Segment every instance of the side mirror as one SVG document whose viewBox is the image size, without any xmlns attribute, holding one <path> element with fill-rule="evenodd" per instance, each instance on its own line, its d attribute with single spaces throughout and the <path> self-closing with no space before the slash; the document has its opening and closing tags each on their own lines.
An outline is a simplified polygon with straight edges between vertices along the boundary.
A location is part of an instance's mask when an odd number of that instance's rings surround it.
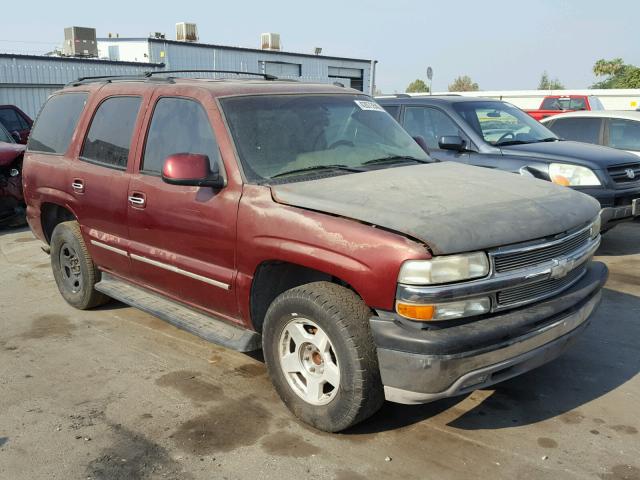
<svg viewBox="0 0 640 480">
<path fill-rule="evenodd" d="M 428 146 L 427 145 L 425 139 L 421 136 L 416 136 L 412 137 L 416 142 L 425 152 L 425 153 L 429 154 Z"/>
<path fill-rule="evenodd" d="M 22 138 L 19 132 L 17 131 L 13 131 L 12 130 L 11 135 L 13 138 L 17 143 L 21 143 L 22 142 Z"/>
<path fill-rule="evenodd" d="M 191 186 L 207 186 L 219 189 L 225 186 L 225 182 L 218 171 L 212 172 L 210 168 L 210 164 L 208 156 L 200 154 L 179 153 L 168 156 L 164 163 L 162 171 L 162 178 L 164 182 L 174 185 Z"/>
<path fill-rule="evenodd" d="M 438 144 L 441 149 L 445 150 L 449 150 L 461 152 L 465 150 L 466 143 L 460 136 L 456 135 L 452 135 L 448 136 L 444 136 L 440 137 Z"/>
</svg>

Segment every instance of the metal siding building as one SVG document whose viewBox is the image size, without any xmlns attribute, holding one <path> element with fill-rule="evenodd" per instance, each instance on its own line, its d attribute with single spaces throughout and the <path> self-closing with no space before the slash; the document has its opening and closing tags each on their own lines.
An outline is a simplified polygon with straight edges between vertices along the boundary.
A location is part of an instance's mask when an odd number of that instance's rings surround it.
<svg viewBox="0 0 640 480">
<path fill-rule="evenodd" d="M 107 38 L 98 40 L 99 59 L 0 54 L 0 104 L 14 104 L 34 119 L 49 95 L 69 82 L 81 77 L 117 75 L 135 75 L 151 70 L 211 69 L 273 74 L 279 77 L 307 82 L 331 83 L 337 82 L 369 93 L 373 91 L 372 73 L 375 62 L 369 60 L 287 52 L 233 47 L 151 38 Z M 203 74 L 197 76 L 222 77 L 226 75 Z"/>
<path fill-rule="evenodd" d="M 117 62 L 102 60 L 80 59 L 74 58 L 0 54 L 0 104 L 11 104 L 16 105 L 34 119 L 41 106 L 50 94 L 67 83 L 80 77 L 110 75 L 117 75 L 138 74 L 151 70 L 163 70 L 165 65 L 149 63 Z"/>
<path fill-rule="evenodd" d="M 255 49 L 151 38 L 98 38 L 99 53 L 100 57 L 108 57 L 112 60 L 132 60 L 164 63 L 169 70 L 192 69 L 198 68 L 259 73 L 271 73 L 282 78 L 292 79 L 308 82 L 330 83 L 337 82 L 371 93 L 372 89 L 372 72 L 373 62 L 369 60 L 269 50 Z M 278 64 L 284 68 L 277 69 Z"/>
</svg>

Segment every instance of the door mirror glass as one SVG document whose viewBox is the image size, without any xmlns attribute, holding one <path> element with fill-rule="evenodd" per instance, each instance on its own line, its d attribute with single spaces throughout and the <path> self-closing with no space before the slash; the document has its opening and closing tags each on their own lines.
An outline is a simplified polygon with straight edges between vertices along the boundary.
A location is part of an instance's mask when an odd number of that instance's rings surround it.
<svg viewBox="0 0 640 480">
<path fill-rule="evenodd" d="M 163 164 L 162 173 L 162 178 L 164 182 L 175 185 L 192 186 L 209 186 L 215 188 L 222 188 L 225 180 L 221 177 L 217 168 L 211 169 L 208 156 L 201 154 L 178 153 L 168 156 Z"/>
<path fill-rule="evenodd" d="M 465 150 L 465 142 L 460 136 L 454 135 L 444 136 L 440 137 L 438 144 L 441 149 L 446 150 L 461 151 Z"/>
</svg>

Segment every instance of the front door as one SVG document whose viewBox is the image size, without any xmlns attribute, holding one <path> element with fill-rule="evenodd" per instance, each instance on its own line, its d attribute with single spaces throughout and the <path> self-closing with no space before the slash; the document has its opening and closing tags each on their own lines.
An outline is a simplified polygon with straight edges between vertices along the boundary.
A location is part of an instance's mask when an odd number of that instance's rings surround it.
<svg viewBox="0 0 640 480">
<path fill-rule="evenodd" d="M 207 110 L 218 110 L 211 97 L 163 97 L 160 90 L 153 100 L 147 120 L 147 135 L 140 155 L 138 168 L 129 186 L 128 222 L 131 245 L 132 273 L 137 282 L 187 304 L 230 319 L 237 317 L 237 304 L 233 287 L 235 267 L 236 217 L 242 186 L 228 186 L 219 190 L 208 187 L 198 187 L 171 185 L 164 182 L 161 177 L 162 167 L 167 156 L 178 153 L 204 154 L 208 156 L 212 169 L 217 168 L 224 175 L 220 152 Z"/>
</svg>

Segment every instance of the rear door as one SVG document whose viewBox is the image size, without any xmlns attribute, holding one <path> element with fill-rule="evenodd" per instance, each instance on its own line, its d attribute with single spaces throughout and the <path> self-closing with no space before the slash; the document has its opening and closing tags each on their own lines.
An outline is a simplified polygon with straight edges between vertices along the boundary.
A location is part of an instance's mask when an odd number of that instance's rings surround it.
<svg viewBox="0 0 640 480">
<path fill-rule="evenodd" d="M 439 161 L 454 161 L 467 163 L 469 159 L 469 153 L 440 149 L 438 143 L 440 138 L 444 136 L 459 136 L 468 141 L 464 133 L 454 121 L 446 113 L 439 109 L 431 107 L 421 106 L 406 106 L 404 111 L 403 120 L 403 126 L 412 137 L 422 137 L 429 151 L 429 155 L 433 158 Z"/>
<path fill-rule="evenodd" d="M 143 119 L 144 106 L 150 94 L 145 88 L 135 87 L 126 95 L 101 95 L 93 105 L 98 105 L 94 109 L 76 161 L 74 163 L 69 180 L 71 193 L 75 198 L 74 207 L 95 263 L 104 269 L 121 276 L 128 276 L 130 272 L 130 262 L 128 256 L 127 195 L 135 152 L 132 146 L 132 140 Z"/>
<path fill-rule="evenodd" d="M 217 107 L 209 94 L 191 92 L 190 96 L 164 96 L 159 89 L 147 116 L 146 138 L 140 148 L 139 164 L 129 187 L 128 222 L 131 241 L 132 273 L 137 282 L 184 303 L 230 319 L 237 316 L 237 304 L 233 287 L 235 267 L 236 222 L 238 205 L 241 194 L 241 185 L 228 186 L 217 191 L 212 188 L 171 185 L 164 182 L 161 177 L 162 166 L 167 157 L 176 153 L 194 153 L 208 155 L 212 168 L 217 168 L 224 175 L 217 139 L 212 126 L 214 121 L 222 125 Z"/>
</svg>

